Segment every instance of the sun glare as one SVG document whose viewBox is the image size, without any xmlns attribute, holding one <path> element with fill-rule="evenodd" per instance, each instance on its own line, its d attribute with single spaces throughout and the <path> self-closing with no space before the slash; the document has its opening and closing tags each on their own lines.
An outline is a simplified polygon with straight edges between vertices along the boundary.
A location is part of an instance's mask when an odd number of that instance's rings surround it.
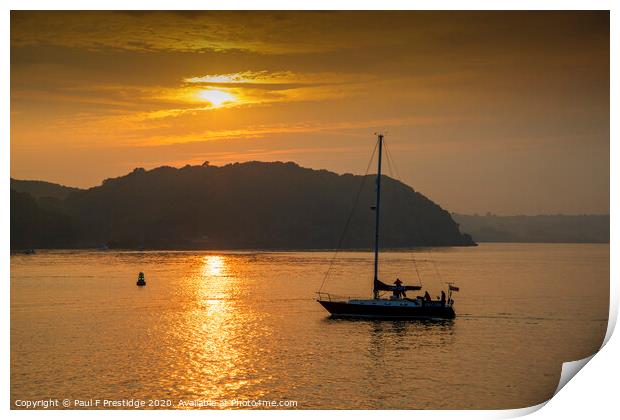
<svg viewBox="0 0 620 420">
<path fill-rule="evenodd" d="M 233 102 L 236 100 L 236 97 L 230 93 L 225 91 L 219 90 L 203 89 L 205 90 L 201 90 L 197 93 L 197 97 L 202 100 L 210 103 L 214 107 L 219 107 L 226 103 Z"/>
<path fill-rule="evenodd" d="M 203 275 L 208 276 L 216 276 L 216 277 L 221 275 L 224 269 L 224 259 L 220 256 L 211 255 L 209 256 L 205 256 L 204 258 Z"/>
</svg>

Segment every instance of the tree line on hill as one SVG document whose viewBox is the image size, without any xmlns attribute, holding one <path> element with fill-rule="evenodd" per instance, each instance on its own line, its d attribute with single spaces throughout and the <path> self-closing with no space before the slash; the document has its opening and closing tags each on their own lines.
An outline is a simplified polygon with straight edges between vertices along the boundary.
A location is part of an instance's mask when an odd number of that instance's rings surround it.
<svg viewBox="0 0 620 420">
<path fill-rule="evenodd" d="M 293 163 L 246 162 L 217 167 L 207 164 L 175 168 L 166 166 L 147 171 L 139 168 L 124 176 L 105 180 L 100 186 L 82 190 L 39 181 L 11 180 L 11 248 L 84 248 L 105 245 L 111 248 L 156 249 L 330 249 L 338 247 L 350 249 L 371 249 L 374 238 L 374 221 L 375 175 L 360 176 L 303 168 Z M 475 244 L 469 235 L 461 232 L 450 213 L 410 187 L 385 175 L 382 179 L 381 227 L 381 247 L 396 248 L 420 246 L 466 246 Z"/>
</svg>

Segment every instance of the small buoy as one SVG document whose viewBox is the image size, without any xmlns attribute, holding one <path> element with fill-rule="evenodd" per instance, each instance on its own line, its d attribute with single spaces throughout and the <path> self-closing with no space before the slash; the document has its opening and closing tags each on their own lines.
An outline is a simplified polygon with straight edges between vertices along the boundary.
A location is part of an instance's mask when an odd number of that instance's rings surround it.
<svg viewBox="0 0 620 420">
<path fill-rule="evenodd" d="M 146 284 L 146 283 L 143 271 L 142 273 L 141 271 L 138 276 L 137 285 L 138 286 L 145 286 Z"/>
</svg>

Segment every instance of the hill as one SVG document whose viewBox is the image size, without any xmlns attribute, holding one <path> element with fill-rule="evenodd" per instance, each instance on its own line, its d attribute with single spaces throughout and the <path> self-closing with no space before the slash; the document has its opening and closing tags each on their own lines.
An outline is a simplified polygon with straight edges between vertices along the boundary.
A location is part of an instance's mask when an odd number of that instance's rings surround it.
<svg viewBox="0 0 620 420">
<path fill-rule="evenodd" d="M 527 242 L 534 243 L 538 242 L 555 243 L 609 243 L 610 235 L 610 215 L 556 215 L 522 216 L 471 215 L 453 214 L 454 220 L 459 224 L 461 229 L 471 234 L 475 241 L 486 242 Z"/>
<path fill-rule="evenodd" d="M 324 249 L 337 247 L 344 227 L 351 213 L 347 232 L 342 243 L 343 248 L 370 249 L 373 242 L 374 213 L 369 207 L 374 204 L 374 176 L 339 175 L 328 171 L 303 168 L 293 163 L 246 162 L 221 166 L 186 166 L 182 168 L 162 167 L 147 171 L 139 168 L 124 176 L 106 180 L 99 186 L 86 190 L 73 190 L 49 208 L 50 203 L 40 199 L 36 203 L 41 211 L 66 216 L 70 222 L 66 229 L 66 235 L 72 247 L 90 247 L 105 243 L 110 247 L 171 249 L 180 248 L 213 249 L 239 248 L 256 249 Z M 468 235 L 462 234 L 448 212 L 408 186 L 388 177 L 382 177 L 382 246 L 388 248 L 435 245 L 440 246 L 475 245 Z M 36 233 L 30 232 L 30 237 L 14 238 L 12 225 L 12 244 L 42 243 Z M 359 190 L 359 205 L 350 213 Z"/>
<path fill-rule="evenodd" d="M 49 206 L 41 206 L 36 199 L 28 193 L 10 190 L 10 203 L 11 249 L 40 248 L 57 248 L 70 247 L 74 242 L 73 226 L 69 216 L 60 212 Z"/>
<path fill-rule="evenodd" d="M 18 180 L 11 178 L 10 183 L 10 188 L 15 191 L 30 194 L 34 199 L 49 198 L 61 200 L 66 198 L 71 192 L 80 191 L 78 188 L 70 187 L 43 181 L 31 180 Z"/>
</svg>

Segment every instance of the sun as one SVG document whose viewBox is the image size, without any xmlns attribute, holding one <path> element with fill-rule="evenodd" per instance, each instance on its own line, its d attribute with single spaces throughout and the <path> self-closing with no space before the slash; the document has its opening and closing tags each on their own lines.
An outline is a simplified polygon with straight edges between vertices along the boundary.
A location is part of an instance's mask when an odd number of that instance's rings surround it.
<svg viewBox="0 0 620 420">
<path fill-rule="evenodd" d="M 234 102 L 237 98 L 232 94 L 228 92 L 220 90 L 205 89 L 197 92 L 197 97 L 201 100 L 209 102 L 214 108 L 219 107 L 226 103 Z"/>
</svg>

